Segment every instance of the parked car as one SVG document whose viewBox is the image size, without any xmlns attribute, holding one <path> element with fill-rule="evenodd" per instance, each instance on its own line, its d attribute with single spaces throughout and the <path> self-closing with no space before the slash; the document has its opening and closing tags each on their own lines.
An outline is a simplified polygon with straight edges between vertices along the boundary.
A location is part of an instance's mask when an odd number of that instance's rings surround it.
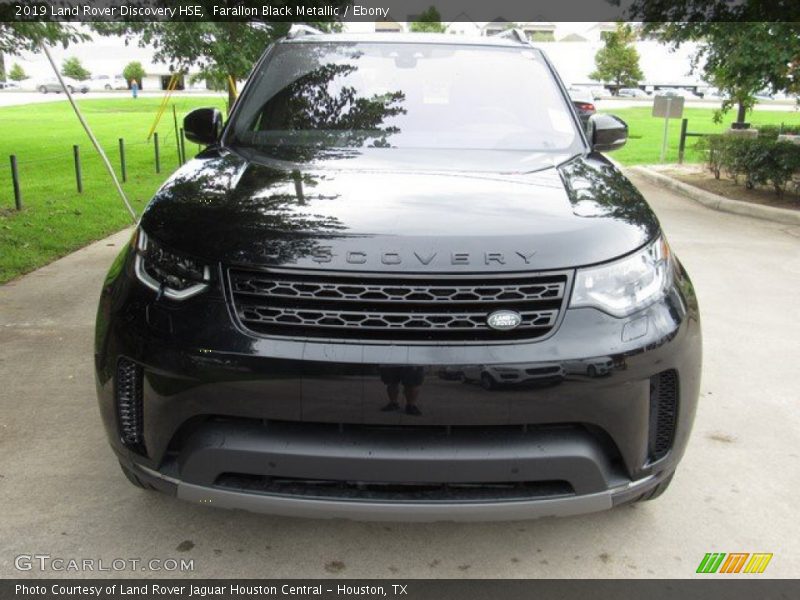
<svg viewBox="0 0 800 600">
<path fill-rule="evenodd" d="M 639 88 L 620 88 L 617 95 L 622 98 L 648 98 L 651 96 L 646 92 Z"/>
<path fill-rule="evenodd" d="M 195 108 L 183 121 L 186 138 L 205 147 L 157 191 L 104 281 L 97 314 L 94 363 L 100 414 L 115 456 L 131 483 L 208 507 L 239 508 L 277 514 L 388 520 L 498 520 L 589 512 L 656 497 L 668 487 L 687 444 L 699 395 L 701 352 L 700 318 L 693 287 L 645 198 L 605 154 L 625 145 L 628 127 L 613 115 L 594 114 L 584 131 L 553 65 L 542 50 L 522 39 L 414 34 L 314 34 L 305 26 L 276 41 L 258 63 L 225 125 L 218 108 Z M 563 379 L 556 385 L 523 387 L 498 394 L 453 380 L 457 372 L 532 376 L 538 368 Z M 603 378 L 563 377 L 564 365 L 609 356 L 622 363 Z M 575 203 L 596 205 L 590 213 L 575 212 Z"/>
<path fill-rule="evenodd" d="M 20 86 L 18 82 L 11 80 L 7 80 L 9 81 L 0 81 L 0 89 L 20 89 Z"/>
<path fill-rule="evenodd" d="M 116 90 L 128 90 L 128 84 L 125 78 L 121 75 L 97 75 L 91 77 L 90 84 L 91 89 L 96 90 L 103 90 L 107 91 Z"/>
<path fill-rule="evenodd" d="M 591 94 L 588 90 L 577 88 L 569 88 L 568 92 L 578 115 L 583 125 L 586 126 L 590 117 L 597 112 L 594 104 L 594 100 Z"/>
<path fill-rule="evenodd" d="M 590 377 L 597 377 L 609 375 L 613 367 L 613 359 L 608 356 L 603 357 L 599 357 L 577 361 L 565 361 L 564 366 L 566 373 L 571 374 L 587 375 Z"/>
<path fill-rule="evenodd" d="M 50 92 L 61 93 L 63 89 L 57 78 L 52 78 L 39 83 L 37 88 L 39 92 L 46 94 Z M 78 81 L 69 77 L 63 77 L 65 84 L 71 93 L 79 92 L 82 93 L 87 93 L 89 90 L 88 82 L 84 81 Z"/>
<path fill-rule="evenodd" d="M 609 91 L 603 87 L 591 87 L 590 92 L 594 101 L 596 101 L 606 97 L 609 97 L 610 95 Z"/>
<path fill-rule="evenodd" d="M 665 96 L 682 97 L 688 100 L 696 100 L 701 98 L 690 90 L 679 88 L 673 88 L 671 89 L 663 89 L 656 92 L 657 95 Z"/>
<path fill-rule="evenodd" d="M 565 378 L 565 368 L 559 363 L 533 363 L 529 365 L 507 366 L 483 365 L 466 367 L 462 372 L 462 380 L 466 383 L 478 382 L 484 390 L 489 390 L 510 386 L 517 387 L 530 384 L 558 383 Z"/>
</svg>

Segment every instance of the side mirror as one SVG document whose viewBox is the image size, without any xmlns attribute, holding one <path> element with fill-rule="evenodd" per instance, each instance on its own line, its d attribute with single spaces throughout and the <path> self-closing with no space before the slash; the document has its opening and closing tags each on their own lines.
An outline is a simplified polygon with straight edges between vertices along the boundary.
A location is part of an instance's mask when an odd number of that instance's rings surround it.
<svg viewBox="0 0 800 600">
<path fill-rule="evenodd" d="M 217 108 L 199 108 L 188 113 L 184 118 L 184 131 L 186 138 L 192 142 L 204 145 L 211 145 L 217 143 L 221 137 L 223 125 L 223 119 L 222 114 Z"/>
<path fill-rule="evenodd" d="M 612 115 L 598 113 L 590 117 L 588 124 L 587 132 L 593 151 L 600 152 L 607 152 L 615 150 L 625 145 L 628 137 L 628 125 L 621 119 Z"/>
</svg>

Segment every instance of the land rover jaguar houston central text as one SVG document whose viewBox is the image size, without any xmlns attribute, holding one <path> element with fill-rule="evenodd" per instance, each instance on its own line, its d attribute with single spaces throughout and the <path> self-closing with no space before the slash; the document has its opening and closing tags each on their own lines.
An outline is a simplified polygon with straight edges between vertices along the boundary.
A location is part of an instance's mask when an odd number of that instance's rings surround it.
<svg viewBox="0 0 800 600">
<path fill-rule="evenodd" d="M 226 122 L 216 108 L 196 109 L 184 118 L 186 137 L 205 148 L 170 177 L 147 206 L 129 244 L 114 262 L 103 287 L 97 316 L 95 361 L 99 406 L 112 448 L 131 483 L 200 504 L 280 514 L 389 520 L 495 520 L 584 513 L 656 497 L 668 486 L 686 446 L 699 396 L 701 337 L 697 303 L 691 283 L 643 196 L 603 154 L 625 144 L 628 126 L 615 116 L 596 113 L 583 124 L 551 63 L 539 49 L 513 33 L 477 38 L 424 34 L 319 34 L 302 25 L 264 51 Z"/>
</svg>

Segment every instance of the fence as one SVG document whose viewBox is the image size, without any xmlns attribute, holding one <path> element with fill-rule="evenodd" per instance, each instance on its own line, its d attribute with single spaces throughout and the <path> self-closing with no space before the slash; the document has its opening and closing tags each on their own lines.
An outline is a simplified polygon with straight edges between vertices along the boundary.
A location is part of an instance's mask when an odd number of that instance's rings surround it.
<svg viewBox="0 0 800 600">
<path fill-rule="evenodd" d="M 5 177 L 0 176 L 0 184 L 10 192 L 14 208 L 19 211 L 23 209 L 27 183 L 51 182 L 55 176 L 64 174 L 65 165 L 69 166 L 69 171 L 74 174 L 74 189 L 79 194 L 84 194 L 86 187 L 86 164 L 99 165 L 100 159 L 90 144 L 86 143 L 87 154 L 83 156 L 80 144 L 73 144 L 71 148 L 65 146 L 62 151 L 50 153 L 44 156 L 40 153 L 30 156 L 11 154 L 9 160 L 8 181 L 4 183 Z M 155 132 L 149 141 L 130 142 L 118 137 L 116 153 L 112 150 L 106 140 L 104 147 L 109 159 L 115 167 L 120 181 L 127 184 L 130 173 L 142 174 L 144 169 L 156 174 L 161 174 L 164 158 L 175 160 L 175 166 L 182 166 L 186 161 L 186 143 L 183 128 L 167 132 L 165 136 L 159 136 L 159 132 Z M 92 178 L 96 175 L 94 169 L 90 169 Z M 104 172 L 102 177 L 108 176 Z"/>
</svg>

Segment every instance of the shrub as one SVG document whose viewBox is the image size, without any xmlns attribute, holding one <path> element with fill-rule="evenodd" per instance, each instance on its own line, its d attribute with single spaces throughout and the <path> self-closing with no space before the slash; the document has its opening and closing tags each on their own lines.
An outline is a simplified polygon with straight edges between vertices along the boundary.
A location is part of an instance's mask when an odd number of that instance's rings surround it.
<svg viewBox="0 0 800 600">
<path fill-rule="evenodd" d="M 779 134 L 783 134 L 800 135 L 800 125 L 763 125 L 757 127 L 759 133 L 759 137 L 764 137 L 773 139 L 777 139 Z"/>
<path fill-rule="evenodd" d="M 784 141 L 777 141 L 777 128 L 763 133 L 760 129 L 758 137 L 748 137 L 729 135 L 715 135 L 703 137 L 696 146 L 704 155 L 707 166 L 717 179 L 723 171 L 736 182 L 743 178 L 746 186 L 751 189 L 759 185 L 771 184 L 776 194 L 781 195 L 796 175 L 800 175 L 800 145 Z"/>
</svg>

